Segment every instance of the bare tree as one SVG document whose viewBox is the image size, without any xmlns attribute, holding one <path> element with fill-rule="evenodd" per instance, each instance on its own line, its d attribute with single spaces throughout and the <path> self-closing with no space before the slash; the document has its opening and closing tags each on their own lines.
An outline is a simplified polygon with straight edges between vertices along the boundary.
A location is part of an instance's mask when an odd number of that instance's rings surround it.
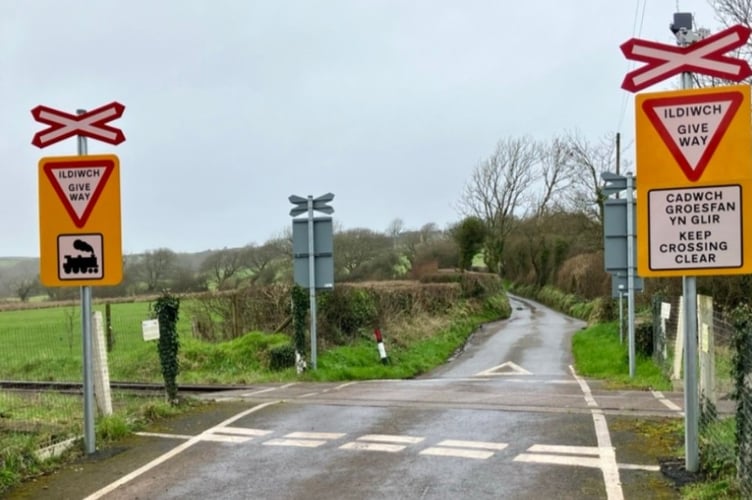
<svg viewBox="0 0 752 500">
<path fill-rule="evenodd" d="M 345 279 L 362 278 L 360 270 L 366 269 L 366 265 L 371 263 L 383 254 L 391 253 L 391 242 L 388 236 L 363 228 L 355 228 L 334 234 L 333 245 L 337 252 L 334 261 L 336 277 Z"/>
<path fill-rule="evenodd" d="M 243 262 L 241 250 L 236 248 L 232 249 L 224 248 L 209 255 L 202 264 L 201 270 L 209 275 L 216 284 L 216 288 L 220 290 L 224 289 L 230 284 L 230 280 L 240 271 L 243 266 Z"/>
<path fill-rule="evenodd" d="M 396 250 L 399 246 L 400 238 L 404 229 L 404 222 L 401 218 L 396 218 L 391 221 L 386 230 L 386 234 L 393 240 L 393 246 Z"/>
<path fill-rule="evenodd" d="M 752 26 L 752 1 L 748 0 L 713 0 L 710 3 L 722 24 L 727 27 L 737 24 L 741 24 L 748 27 Z M 748 41 L 746 45 L 740 49 L 741 53 L 737 56 L 749 60 L 752 53 L 752 41 Z"/>
<path fill-rule="evenodd" d="M 605 198 L 602 187 L 603 183 L 601 176 L 603 172 L 616 170 L 616 145 L 614 137 L 605 137 L 595 144 L 589 142 L 577 133 L 572 133 L 567 137 L 568 154 L 572 163 L 573 173 L 573 182 L 569 194 L 569 200 L 572 210 L 585 213 L 603 224 L 603 205 Z"/>
<path fill-rule="evenodd" d="M 499 272 L 504 250 L 504 244 L 514 226 L 516 212 L 522 209 L 522 202 L 527 189 L 535 179 L 534 170 L 540 158 L 540 146 L 529 137 L 503 139 L 499 142 L 494 153 L 475 168 L 470 180 L 466 185 L 459 203 L 460 209 L 465 216 L 474 215 L 484 221 L 487 227 L 487 237 L 485 247 L 485 260 L 490 271 Z"/>
<path fill-rule="evenodd" d="M 534 186 L 538 189 L 530 197 L 530 211 L 536 219 L 556 209 L 563 208 L 566 204 L 566 197 L 571 190 L 576 181 L 575 176 L 576 170 L 567 140 L 557 137 L 549 144 L 540 146 L 540 161 L 536 172 L 539 182 Z"/>
<path fill-rule="evenodd" d="M 273 282 L 276 276 L 276 271 L 274 263 L 281 260 L 289 260 L 291 253 L 291 244 L 289 239 L 285 238 L 275 238 L 260 246 L 252 244 L 244 247 L 242 255 L 242 260 L 244 267 L 250 271 L 250 282 L 253 284 L 267 284 Z"/>
<path fill-rule="evenodd" d="M 11 285 L 15 293 L 21 302 L 27 302 L 31 295 L 40 288 L 38 276 L 32 277 L 26 276 L 28 277 L 21 277 L 14 280 Z"/>
<path fill-rule="evenodd" d="M 140 257 L 139 268 L 141 277 L 145 283 L 148 292 L 155 292 L 161 287 L 165 286 L 168 279 L 175 268 L 177 263 L 177 254 L 171 250 L 166 248 L 162 248 L 146 252 Z"/>
</svg>

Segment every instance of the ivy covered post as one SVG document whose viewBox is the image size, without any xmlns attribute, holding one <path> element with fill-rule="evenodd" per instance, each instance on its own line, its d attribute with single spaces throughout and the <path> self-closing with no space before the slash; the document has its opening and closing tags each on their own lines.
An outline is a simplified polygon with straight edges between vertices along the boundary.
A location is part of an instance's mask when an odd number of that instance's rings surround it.
<svg viewBox="0 0 752 500">
<path fill-rule="evenodd" d="M 309 303 L 308 291 L 297 285 L 294 285 L 291 292 L 292 298 L 293 343 L 295 350 L 295 360 L 296 370 L 299 375 L 306 369 L 305 352 L 306 341 L 305 337 L 306 327 L 306 320 Z"/>
<path fill-rule="evenodd" d="M 737 457 L 737 478 L 742 492 L 752 492 L 752 308 L 746 304 L 737 308 L 734 312 L 734 324 L 735 328 L 733 370 L 735 385 L 734 397 L 736 401 L 736 435 Z"/>
<path fill-rule="evenodd" d="M 179 370 L 178 356 L 179 342 L 176 324 L 177 326 L 180 299 L 165 291 L 155 302 L 154 308 L 159 324 L 159 334 L 158 347 L 167 400 L 174 405 L 178 403 L 177 393 L 178 389 L 176 380 Z"/>
</svg>

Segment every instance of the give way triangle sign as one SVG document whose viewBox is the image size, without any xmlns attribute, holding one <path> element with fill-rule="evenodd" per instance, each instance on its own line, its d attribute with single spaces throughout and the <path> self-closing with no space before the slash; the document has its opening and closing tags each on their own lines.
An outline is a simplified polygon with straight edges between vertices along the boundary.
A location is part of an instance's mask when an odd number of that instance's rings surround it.
<svg viewBox="0 0 752 500">
<path fill-rule="evenodd" d="M 699 180 L 740 106 L 743 99 L 742 93 L 737 91 L 728 91 L 708 94 L 685 95 L 673 97 L 662 97 L 645 100 L 642 105 L 647 117 L 653 125 L 689 181 L 694 182 Z"/>
<path fill-rule="evenodd" d="M 113 160 L 106 158 L 88 158 L 84 156 L 80 156 L 51 161 L 47 161 L 42 168 L 76 227 L 83 229 L 115 166 Z"/>
</svg>

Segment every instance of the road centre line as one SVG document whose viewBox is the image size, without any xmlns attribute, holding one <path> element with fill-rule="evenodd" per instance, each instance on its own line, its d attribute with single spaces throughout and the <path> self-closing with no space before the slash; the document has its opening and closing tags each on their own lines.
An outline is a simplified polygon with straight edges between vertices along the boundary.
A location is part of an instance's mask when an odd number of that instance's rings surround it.
<svg viewBox="0 0 752 500">
<path fill-rule="evenodd" d="M 202 441 L 206 434 L 211 434 L 214 429 L 225 427 L 234 422 L 246 416 L 261 410 L 272 405 L 278 404 L 281 401 L 272 401 L 263 403 L 241 412 L 229 418 L 217 425 L 198 435 L 191 438 L 190 439 L 128 474 L 115 481 L 86 497 L 84 500 L 96 500 L 113 491 L 123 485 L 158 466 L 181 453 L 196 444 Z"/>
<path fill-rule="evenodd" d="M 568 366 L 573 376 L 580 386 L 588 406 L 594 407 L 591 412 L 595 429 L 597 444 L 600 452 L 599 461 L 603 476 L 608 500 L 623 500 L 624 496 L 621 484 L 618 467 L 616 462 L 615 451 L 612 444 L 606 420 L 602 410 L 600 410 L 585 379 L 582 378 L 577 375 L 572 365 Z"/>
</svg>

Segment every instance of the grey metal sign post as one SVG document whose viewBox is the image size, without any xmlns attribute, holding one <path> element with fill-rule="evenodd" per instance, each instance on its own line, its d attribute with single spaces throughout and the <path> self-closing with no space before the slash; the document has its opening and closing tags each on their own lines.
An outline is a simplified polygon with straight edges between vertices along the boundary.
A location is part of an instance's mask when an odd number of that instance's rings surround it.
<svg viewBox="0 0 752 500">
<path fill-rule="evenodd" d="M 70 137 L 77 136 L 77 156 L 84 156 L 88 154 L 87 136 L 115 145 L 125 141 L 125 136 L 120 129 L 110 126 L 108 122 L 121 117 L 125 108 L 121 103 L 113 102 L 104 106 L 88 111 L 80 109 L 73 115 L 45 106 L 40 105 L 31 110 L 32 115 L 36 121 L 49 125 L 46 129 L 37 132 L 32 140 L 33 145 L 43 148 Z M 96 452 L 95 433 L 94 390 L 92 360 L 92 298 L 91 287 L 87 285 L 80 287 L 83 355 L 84 439 L 84 447 L 87 454 Z"/>
<path fill-rule="evenodd" d="M 629 172 L 625 177 L 609 172 L 604 172 L 600 175 L 606 183 L 603 188 L 603 193 L 607 196 L 626 190 L 626 199 L 604 200 L 604 256 L 606 271 L 626 272 L 627 281 L 626 285 L 627 293 L 629 372 L 629 376 L 633 378 L 635 374 L 635 365 L 634 294 L 638 278 L 635 273 L 636 264 L 635 227 L 634 178 Z"/>
<path fill-rule="evenodd" d="M 314 219 L 314 210 L 327 214 L 332 214 L 334 209 L 326 204 L 334 199 L 334 193 L 328 193 L 316 198 L 310 195 L 306 198 L 295 195 L 291 195 L 288 199 L 295 207 L 289 211 L 292 217 L 307 213 L 306 232 L 301 231 L 303 226 L 294 220 L 293 225 L 293 255 L 297 262 L 299 258 L 307 258 L 308 270 L 307 276 L 300 272 L 295 273 L 295 282 L 301 286 L 308 286 L 310 303 L 311 365 L 313 369 L 317 369 L 317 331 L 316 308 L 316 288 L 333 288 L 332 241 L 332 231 L 331 218 Z M 323 246 L 324 251 L 317 255 L 317 240 L 320 250 Z M 317 276 L 317 267 L 321 270 L 322 277 Z M 293 264 L 297 271 L 300 266 Z M 317 262 L 322 262 L 318 267 Z"/>
</svg>

